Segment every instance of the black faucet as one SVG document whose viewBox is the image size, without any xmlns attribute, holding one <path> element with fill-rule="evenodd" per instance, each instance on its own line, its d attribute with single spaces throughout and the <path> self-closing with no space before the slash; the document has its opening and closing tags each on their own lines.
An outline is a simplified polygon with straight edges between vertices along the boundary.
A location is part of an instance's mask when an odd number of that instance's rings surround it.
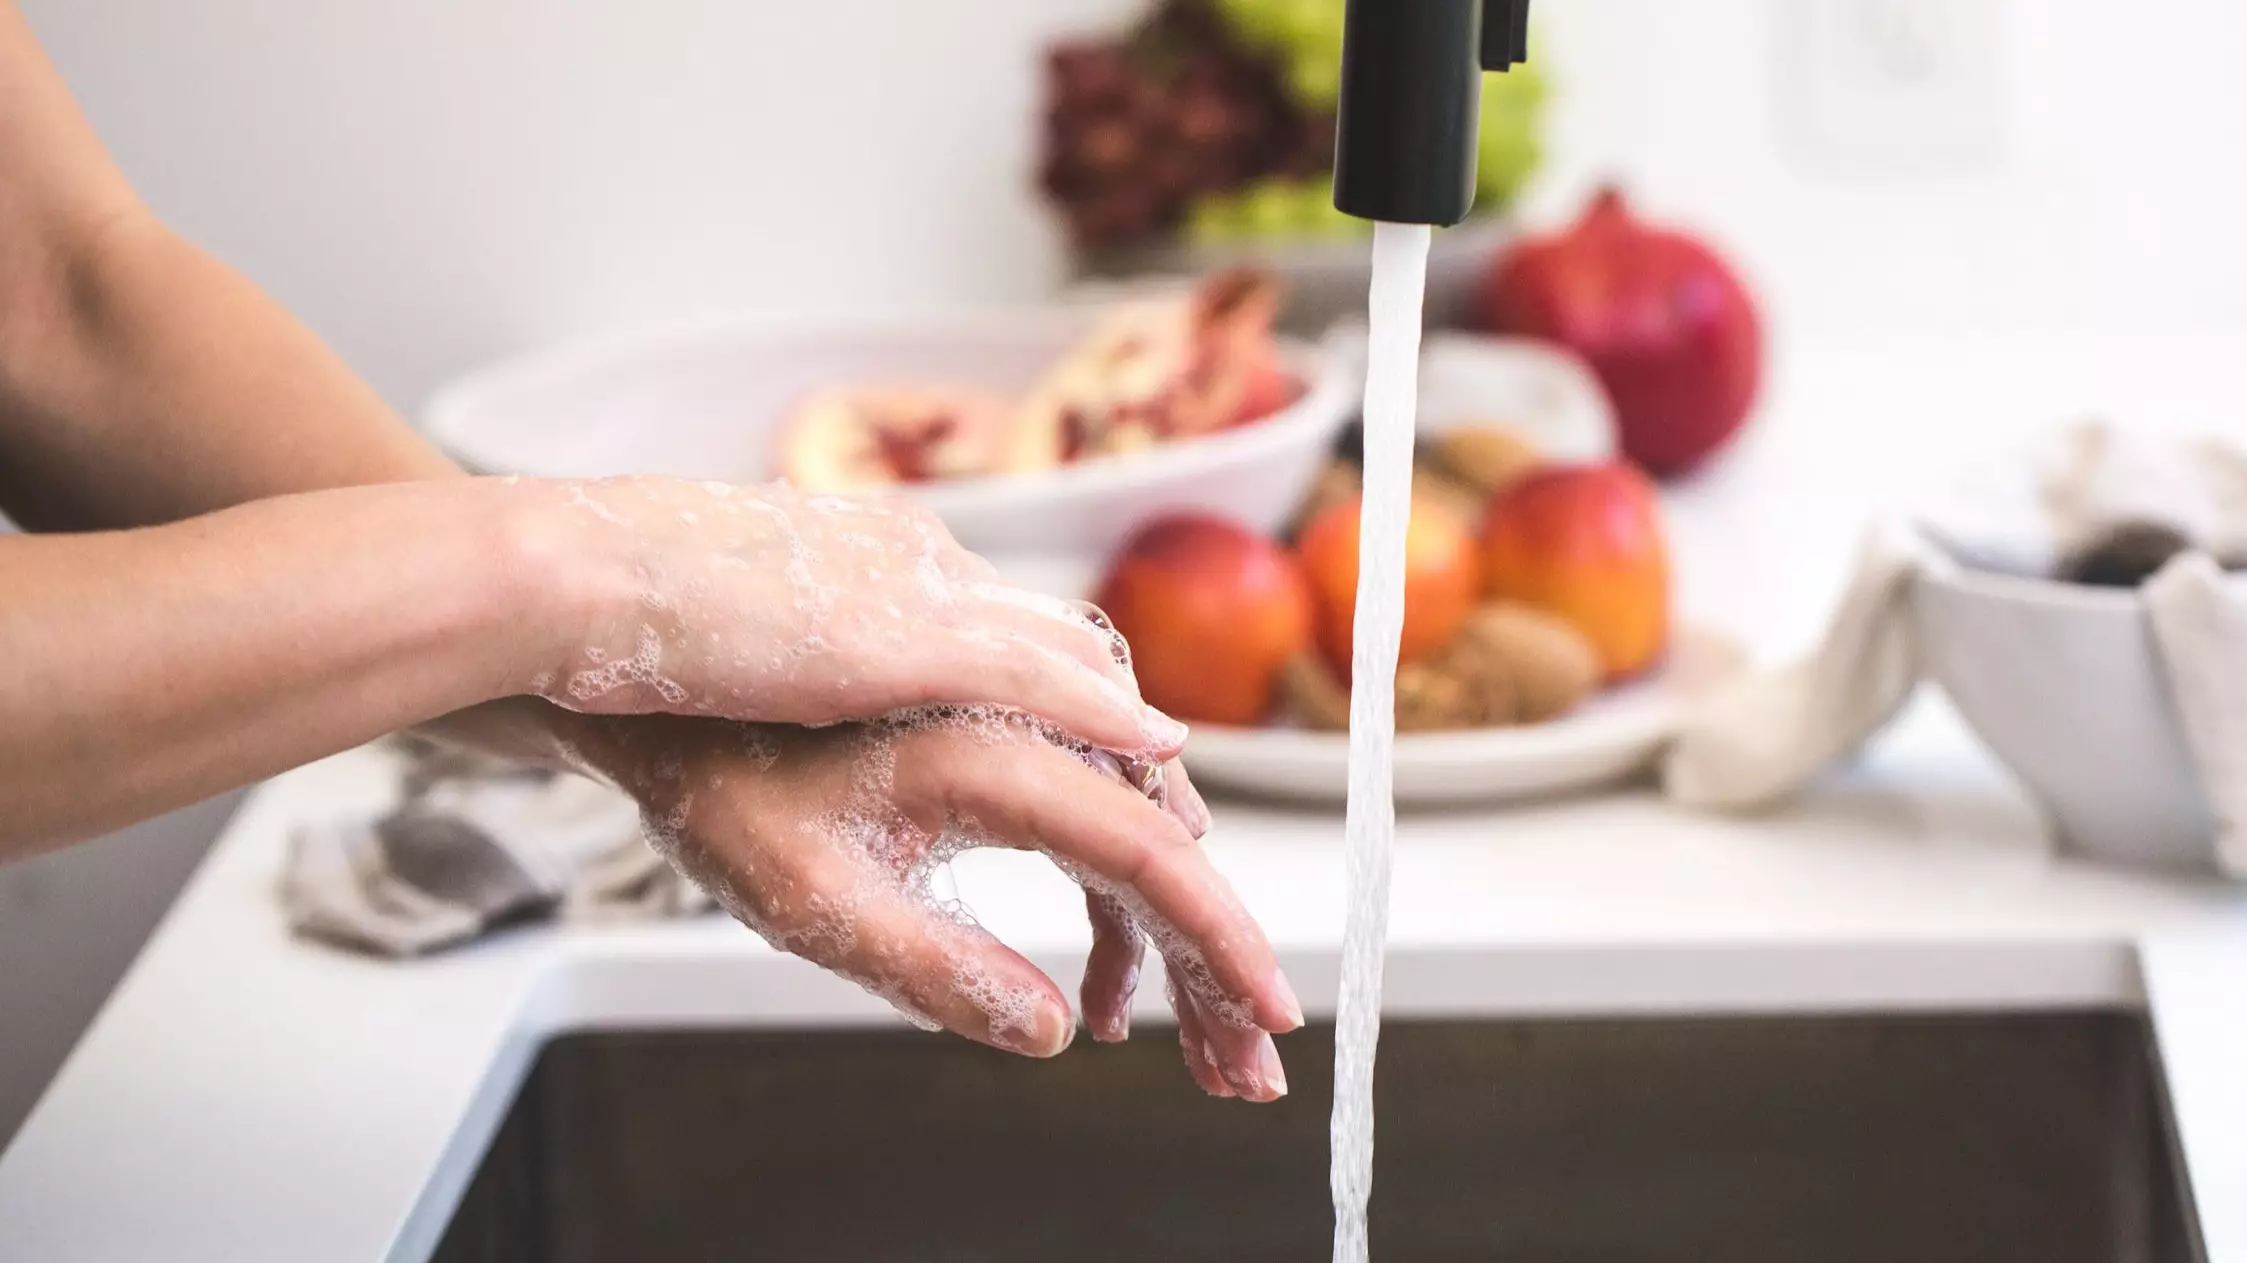
<svg viewBox="0 0 2247 1264">
<path fill-rule="evenodd" d="M 1526 61 L 1529 0 L 1347 0 L 1334 177 L 1334 204 L 1340 211 L 1363 219 L 1448 226 L 1463 221 L 1474 203 L 1481 72 L 1503 71 Z"/>
</svg>

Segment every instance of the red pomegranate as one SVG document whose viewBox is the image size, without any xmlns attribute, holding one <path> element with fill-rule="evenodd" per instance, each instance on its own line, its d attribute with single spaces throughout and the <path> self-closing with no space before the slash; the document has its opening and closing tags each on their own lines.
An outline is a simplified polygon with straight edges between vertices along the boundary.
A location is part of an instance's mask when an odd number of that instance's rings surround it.
<svg viewBox="0 0 2247 1264">
<path fill-rule="evenodd" d="M 1499 259 L 1485 286 L 1483 317 L 1487 329 L 1556 341 L 1586 359 L 1616 405 L 1622 451 L 1659 478 L 1687 474 L 1727 442 L 1747 419 L 1758 389 L 1762 365 L 1762 327 L 1753 299 L 1729 266 L 1707 245 L 1687 234 L 1647 224 L 1634 216 L 1618 190 L 1603 190 L 1577 224 L 1556 236 L 1526 239 Z"/>
</svg>

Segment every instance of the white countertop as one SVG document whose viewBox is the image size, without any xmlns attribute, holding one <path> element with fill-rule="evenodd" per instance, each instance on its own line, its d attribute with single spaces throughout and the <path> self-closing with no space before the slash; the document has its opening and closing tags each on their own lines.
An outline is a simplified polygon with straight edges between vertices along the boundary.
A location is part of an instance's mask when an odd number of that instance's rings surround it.
<svg viewBox="0 0 2247 1264">
<path fill-rule="evenodd" d="M 1644 791 L 1511 810 L 1405 817 L 1396 858 L 1390 1012 L 1505 1014 L 2150 1006 L 2211 1257 L 2247 1253 L 2247 1019 L 2228 981 L 2247 977 L 2247 889 L 2095 869 L 2049 856 L 2033 813 L 1938 700 L 1929 696 L 1856 767 L 1834 774 L 1786 812 L 1744 821 L 1680 814 Z M 540 1040 L 556 1031 L 628 1025 L 888 1023 L 887 1007 L 721 921 L 525 930 L 427 962 L 390 965 L 289 939 L 273 891 L 286 832 L 296 822 L 373 803 L 387 785 L 381 756 L 357 751 L 282 777 L 251 797 L 0 1163 L 0 1257 L 425 1257 Z M 1838 445 L 1800 423 L 1759 436 L 1723 474 L 1677 499 L 1687 605 L 1730 614 L 1764 650 L 1800 644 L 1833 594 L 1866 499 L 1844 489 L 1880 484 L 1871 441 Z M 1339 815 L 1221 804 L 1210 850 L 1266 926 L 1313 1013 L 1331 1010 L 1342 912 Z M 960 862 L 960 892 L 986 924 L 1072 988 L 1087 937 L 1073 892 L 1033 856 L 976 855 Z M 1803 380 L 1870 410 L 1898 408 L 1894 391 L 1851 383 L 1885 361 L 1861 349 L 1822 358 Z M 1825 396 L 1794 387 L 1777 395 L 1796 417 Z M 2043 353 L 2011 367 L 2038 373 Z"/>
<path fill-rule="evenodd" d="M 0 1257 L 328 1258 L 426 1255 L 542 1037 L 602 1025 L 893 1023 L 882 1003 L 784 956 L 726 921 L 521 931 L 432 961 L 389 965 L 288 939 L 272 891 L 289 825 L 364 800 L 385 780 L 381 757 L 361 751 L 286 776 L 259 793 L 236 821 L 0 1164 Z M 1924 704 L 1877 755 L 1779 816 L 1742 822 L 1677 814 L 1644 792 L 1513 811 L 1406 818 L 1398 847 L 1388 1008 L 1394 1014 L 1571 1014 L 2136 1006 L 2167 991 L 2178 999 L 2155 1014 L 2209 1242 L 2247 1249 L 2247 1222 L 2209 1190 L 2247 1189 L 2247 1096 L 2232 1076 L 2247 1054 L 2247 1027 L 2222 980 L 2247 976 L 2247 890 L 2097 870 L 2048 856 L 2027 807 L 1969 749 L 1945 707 Z M 1341 911 L 1339 823 L 1328 816 L 1224 804 L 1211 850 L 1268 927 L 1313 1014 L 1331 1011 Z M 960 890 L 986 923 L 1071 988 L 1087 938 L 1073 893 L 1034 857 L 979 855 L 961 865 Z M 1150 988 L 1140 1017 L 1162 1014 Z"/>
</svg>

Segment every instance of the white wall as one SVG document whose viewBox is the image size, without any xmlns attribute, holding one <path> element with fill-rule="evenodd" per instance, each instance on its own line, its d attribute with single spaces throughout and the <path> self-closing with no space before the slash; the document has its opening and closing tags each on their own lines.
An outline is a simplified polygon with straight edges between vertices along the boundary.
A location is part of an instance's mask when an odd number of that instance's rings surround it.
<svg viewBox="0 0 2247 1264">
<path fill-rule="evenodd" d="M 293 304 L 396 400 L 409 405 L 452 369 L 507 350 L 576 334 L 750 310 L 853 310 L 1035 295 L 1057 276 L 1057 240 L 1029 193 L 1037 48 L 1048 36 L 1134 11 L 1131 0 L 322 0 L 23 0 L 26 11 L 124 165 L 161 210 Z M 2221 0 L 1916 0 L 1997 4 L 2005 18 L 2006 148 L 1983 170 L 1933 176 L 1799 161 L 1781 124 L 1800 104 L 1782 89 L 1780 16 L 1813 0 L 1539 0 L 1564 94 L 1553 171 L 1536 204 L 1551 219 L 1598 175 L 1619 174 L 1653 207 L 1709 227 L 1750 263 L 1789 330 L 2247 324 L 2247 75 L 2247 7 Z"/>
<path fill-rule="evenodd" d="M 1751 263 L 1789 332 L 1938 328 L 1957 331 L 2247 326 L 2247 75 L 2247 8 L 2224 0 L 1917 0 L 1921 5 L 1993 4 L 2001 29 L 2002 148 L 1987 164 L 1963 170 L 1914 171 L 1804 152 L 1788 138 L 1804 102 L 1786 83 L 1782 19 L 1815 0 L 1542 0 L 1552 26 L 1551 56 L 1570 91 L 1560 113 L 1556 169 L 1539 194 L 1539 211 L 1554 213 L 1605 172 L 1618 172 L 1652 204 L 1712 229 Z"/>
<path fill-rule="evenodd" d="M 146 196 L 179 226 L 268 284 L 398 402 L 412 403 L 445 374 L 494 353 L 580 333 L 748 310 L 837 310 L 941 303 L 966 295 L 1021 297 L 1042 292 L 1055 268 L 1056 240 L 1029 196 L 1038 48 L 1047 36 L 1132 10 L 1121 0 L 480 0 L 23 0 L 23 8 L 100 131 Z"/>
</svg>

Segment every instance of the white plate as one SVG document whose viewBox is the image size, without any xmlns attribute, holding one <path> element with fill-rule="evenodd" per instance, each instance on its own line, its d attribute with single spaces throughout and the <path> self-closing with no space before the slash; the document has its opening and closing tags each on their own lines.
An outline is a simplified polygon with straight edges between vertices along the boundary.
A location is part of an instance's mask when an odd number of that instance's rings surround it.
<svg viewBox="0 0 2247 1264">
<path fill-rule="evenodd" d="M 1558 795 L 1612 784 L 1648 769 L 1674 731 L 1686 703 L 1737 671 L 1743 656 L 1733 640 L 1709 629 L 1682 628 L 1664 665 L 1650 676 L 1597 697 L 1566 717 L 1539 725 L 1399 736 L 1396 748 L 1393 792 L 1398 806 L 1446 806 Z M 1337 804 L 1346 798 L 1349 745 L 1345 735 L 1294 728 L 1239 728 L 1196 724 L 1183 755 L 1197 784 L 1277 798 Z"/>
</svg>

